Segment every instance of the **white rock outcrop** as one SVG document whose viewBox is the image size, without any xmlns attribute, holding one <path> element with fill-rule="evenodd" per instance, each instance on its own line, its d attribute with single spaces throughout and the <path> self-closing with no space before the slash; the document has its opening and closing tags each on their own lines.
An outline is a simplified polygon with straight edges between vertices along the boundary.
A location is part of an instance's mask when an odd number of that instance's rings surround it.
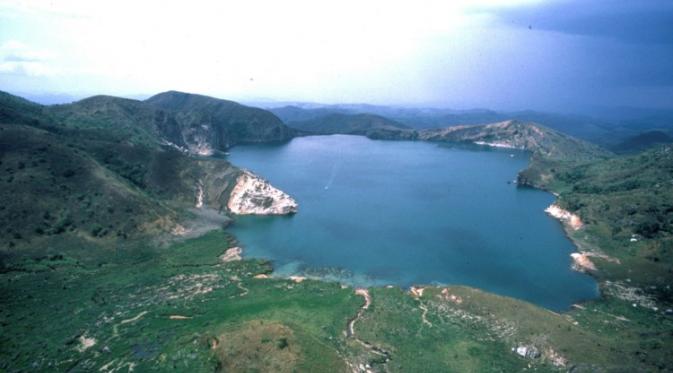
<svg viewBox="0 0 673 373">
<path fill-rule="evenodd" d="M 541 354 L 540 353 L 538 349 L 534 346 L 530 345 L 531 346 L 522 345 L 512 349 L 514 351 L 520 356 L 524 358 L 534 359 L 539 358 Z"/>
<path fill-rule="evenodd" d="M 76 348 L 79 352 L 83 352 L 88 349 L 92 347 L 97 343 L 96 339 L 91 337 L 87 337 L 86 335 L 82 335 L 78 338 L 79 344 Z"/>
<path fill-rule="evenodd" d="M 247 171 L 243 171 L 243 173 L 238 177 L 227 204 L 228 209 L 232 214 L 241 215 L 282 215 L 296 213 L 298 208 L 297 202 L 287 194 L 271 185 L 265 180 Z"/>
<path fill-rule="evenodd" d="M 242 260 L 242 254 L 243 250 L 239 247 L 234 247 L 227 249 L 224 254 L 220 255 L 219 260 L 220 258 L 220 261 L 225 263 L 234 261 L 238 261 Z"/>
<path fill-rule="evenodd" d="M 570 226 L 574 230 L 579 230 L 584 225 L 579 216 L 561 208 L 555 204 L 551 204 L 545 211 L 551 216 L 560 220 Z"/>
<path fill-rule="evenodd" d="M 524 150 L 524 148 L 522 147 L 518 147 L 509 143 L 505 141 L 495 142 L 475 141 L 474 144 L 482 146 L 487 146 L 497 148 L 511 149 L 515 149 Z"/>
<path fill-rule="evenodd" d="M 198 208 L 202 208 L 204 205 L 204 190 L 201 181 L 197 184 L 197 189 L 196 202 L 195 207 Z"/>
<path fill-rule="evenodd" d="M 573 260 L 573 269 L 582 272 L 588 270 L 592 271 L 596 271 L 595 265 L 590 259 L 591 253 L 583 252 L 578 252 L 576 253 L 571 253 L 570 255 Z"/>
</svg>

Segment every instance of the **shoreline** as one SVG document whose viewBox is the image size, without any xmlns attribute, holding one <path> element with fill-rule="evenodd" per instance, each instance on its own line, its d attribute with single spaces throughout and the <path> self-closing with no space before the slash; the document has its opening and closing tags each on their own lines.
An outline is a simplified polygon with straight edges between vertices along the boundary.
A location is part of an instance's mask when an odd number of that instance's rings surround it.
<svg viewBox="0 0 673 373">
<path fill-rule="evenodd" d="M 572 244 L 575 250 L 570 254 L 571 260 L 570 269 L 588 275 L 596 282 L 597 297 L 589 299 L 580 299 L 570 305 L 565 309 L 557 311 L 563 314 L 569 314 L 575 310 L 574 306 L 604 300 L 603 286 L 605 281 L 600 278 L 600 265 L 596 265 L 589 257 L 596 257 L 610 261 L 617 260 L 600 253 L 595 253 L 591 251 L 582 250 L 583 244 L 573 237 L 572 233 L 583 228 L 584 224 L 579 216 L 557 206 L 560 194 L 547 188 L 531 184 L 518 184 L 517 187 L 529 187 L 549 193 L 557 199 L 548 207 L 544 211 L 557 220 L 562 225 L 564 234 Z M 416 284 L 408 286 L 385 284 L 365 285 L 351 284 L 340 279 L 327 276 L 316 276 L 294 273 L 275 277 L 275 267 L 267 278 L 289 279 L 295 282 L 294 278 L 300 277 L 301 281 L 306 280 L 333 282 L 354 288 L 361 287 L 365 289 L 390 287 L 391 286 L 407 291 L 415 287 L 430 287 L 440 289 L 444 286 L 462 286 L 531 304 L 542 309 L 552 312 L 558 312 L 524 299 L 497 293 L 480 288 L 462 284 L 438 284 L 426 285 Z M 469 144 L 486 149 L 500 150 L 504 152 L 509 151 L 522 151 L 530 154 L 532 151 L 512 146 L 501 146 L 479 141 L 474 141 Z M 546 210 L 555 205 L 559 210 L 568 213 L 569 224 Z M 572 254 L 579 255 L 580 261 L 587 263 L 587 267 L 582 266 L 576 269 L 576 264 Z M 303 136 L 345 136 L 342 134 L 307 134 Z M 344 135 L 348 136 L 360 136 L 375 141 L 390 141 L 387 139 L 373 139 L 365 135 Z M 420 141 L 417 139 L 412 140 L 400 139 L 390 139 L 394 141 Z M 526 169 L 530 168 L 532 161 L 529 157 Z M 435 141 L 419 140 L 423 142 L 435 143 Z M 283 214 L 261 214 L 272 216 Z M 264 181 L 260 176 L 253 175 Z M 250 171 L 243 170 L 244 174 Z M 519 170 L 517 177 L 521 174 Z M 457 144 L 449 142 L 447 144 Z"/>
</svg>

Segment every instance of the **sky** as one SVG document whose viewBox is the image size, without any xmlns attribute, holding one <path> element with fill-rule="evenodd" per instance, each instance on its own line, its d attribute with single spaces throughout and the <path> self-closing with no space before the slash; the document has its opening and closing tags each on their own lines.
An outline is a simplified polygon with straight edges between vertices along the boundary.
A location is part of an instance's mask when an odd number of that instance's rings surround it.
<svg viewBox="0 0 673 373">
<path fill-rule="evenodd" d="M 191 1 L 0 0 L 0 90 L 33 97 L 56 95 L 79 97 L 103 94 L 137 97 L 169 90 L 178 90 L 243 101 L 291 101 L 448 107 L 453 109 L 486 108 L 501 110 L 528 109 L 570 111 L 593 107 L 626 106 L 673 109 L 673 0 L 546 0 L 309 1 L 295 0 L 273 1 Z"/>
</svg>

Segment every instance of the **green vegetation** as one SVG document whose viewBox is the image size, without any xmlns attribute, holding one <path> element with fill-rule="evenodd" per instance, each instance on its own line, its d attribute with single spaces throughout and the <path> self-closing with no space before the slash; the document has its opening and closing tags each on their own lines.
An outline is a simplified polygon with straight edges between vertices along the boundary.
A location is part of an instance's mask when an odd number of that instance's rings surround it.
<svg viewBox="0 0 673 373">
<path fill-rule="evenodd" d="M 204 139 L 207 148 L 223 150 L 233 144 L 253 138 L 257 141 L 279 141 L 292 132 L 270 113 L 221 100 L 200 96 L 171 92 L 155 96 L 146 102 L 106 96 L 96 96 L 68 105 L 43 106 L 0 92 L 0 166 L 2 170 L 0 201 L 1 247 L 11 255 L 16 255 L 15 247 L 31 251 L 41 242 L 63 241 L 65 235 L 77 240 L 92 241 L 102 246 L 113 245 L 119 240 L 142 238 L 162 238 L 196 217 L 187 209 L 194 206 L 199 187 L 203 190 L 204 203 L 212 209 L 224 212 L 230 191 L 240 171 L 222 159 L 193 157 L 186 150 L 197 145 L 190 136 L 192 127 L 207 127 L 209 132 L 232 139 L 223 142 L 214 137 Z M 196 110 L 211 121 L 194 123 L 188 120 Z M 170 101 L 182 97 L 182 102 Z"/>
<path fill-rule="evenodd" d="M 165 248 L 142 244 L 111 250 L 87 250 L 85 261 L 78 258 L 83 251 L 66 246 L 50 256 L 18 260 L 0 275 L 3 303 L 0 309 L 0 369 L 11 371 L 20 369 L 93 371 L 135 370 L 184 371 L 268 371 L 348 371 L 349 367 L 368 366 L 377 371 L 518 371 L 529 367 L 536 372 L 573 368 L 579 371 L 649 371 L 667 368 L 673 319 L 643 307 L 633 307 L 629 301 L 611 299 L 588 303 L 562 316 L 523 302 L 463 287 L 427 288 L 416 298 L 397 288 L 371 288 L 372 304 L 354 324 L 355 337 L 346 337 L 347 324 L 364 302 L 352 289 L 321 281 L 254 278 L 272 272 L 269 263 L 257 260 L 222 262 L 217 258 L 236 241 L 221 230 Z M 511 348 L 526 347 L 528 357 L 520 357 Z M 388 361 L 377 351 L 385 351 L 391 357 Z"/>
<path fill-rule="evenodd" d="M 283 366 L 290 364 L 298 369 L 336 367 L 343 362 L 337 354 L 339 342 L 336 338 L 361 301 L 348 289 L 343 289 L 338 285 L 312 281 L 295 284 L 291 281 L 254 279 L 253 275 L 271 271 L 268 263 L 257 261 L 223 263 L 218 259 L 232 239 L 220 231 L 164 249 L 141 245 L 115 250 L 89 250 L 87 264 L 70 256 L 80 251 L 64 248 L 58 255 L 15 262 L 10 269 L 0 274 L 3 304 L 0 310 L 0 359 L 1 369 L 11 371 L 20 369 L 96 371 L 131 370 L 211 371 L 234 366 L 249 367 L 261 364 L 284 371 Z M 262 351 L 269 358 L 261 362 L 255 354 Z M 259 347 L 260 351 L 243 348 L 249 346 Z"/>
<path fill-rule="evenodd" d="M 40 105 L 2 91 L 0 91 L 0 123 L 22 123 L 34 125 L 39 125 L 46 119 L 43 107 Z"/>
<path fill-rule="evenodd" d="M 408 126 L 402 124 L 381 116 L 369 114 L 349 114 L 333 113 L 328 115 L 301 121 L 291 122 L 288 125 L 299 130 L 314 134 L 340 134 L 361 135 L 376 139 L 414 140 L 418 134 Z"/>
<path fill-rule="evenodd" d="M 419 139 L 427 141 L 449 142 L 454 143 L 483 143 L 487 145 L 522 149 L 529 151 L 536 157 L 546 160 L 557 160 L 562 161 L 604 158 L 612 154 L 597 146 L 534 123 L 514 121 L 505 121 L 493 124 L 466 126 L 458 126 L 435 130 L 424 130 L 419 133 Z"/>
<path fill-rule="evenodd" d="M 291 139 L 295 134 L 294 130 L 284 125 L 282 121 L 270 112 L 260 109 L 245 106 L 234 102 L 205 96 L 169 91 L 151 97 L 143 102 L 157 108 L 163 109 L 175 118 L 181 138 L 174 136 L 167 136 L 168 140 L 178 144 L 182 144 L 177 140 L 184 140 L 188 145 L 206 142 L 213 148 L 220 150 L 224 150 L 237 144 L 268 142 L 282 142 Z"/>
<path fill-rule="evenodd" d="M 168 234 L 180 224 L 186 224 L 192 217 L 186 208 L 194 206 L 198 185 L 202 185 L 207 202 L 212 208 L 223 209 L 226 203 L 226 190 L 232 186 L 239 171 L 224 160 L 192 158 L 172 148 L 149 144 L 111 141 L 104 138 L 104 133 L 46 126 L 35 127 L 17 124 L 0 124 L 0 165 L 2 171 L 0 198 L 0 222 L 3 232 L 0 240 L 3 250 L 9 250 L 8 255 L 16 255 L 15 247 L 33 252 L 39 243 L 64 240 L 64 235 L 83 240 L 93 240 L 102 245 L 114 245 L 117 241 L 145 237 L 158 237 Z"/>
<path fill-rule="evenodd" d="M 238 242 L 220 228 L 228 219 L 216 212 L 206 218 L 191 210 L 198 188 L 203 188 L 206 205 L 222 213 L 239 170 L 223 160 L 191 156 L 185 150 L 206 144 L 216 150 L 247 141 L 280 141 L 295 133 L 267 114 L 230 102 L 169 91 L 145 102 L 100 96 L 69 105 L 44 107 L 7 94 L 0 94 L 0 280 L 0 371 L 324 371 L 575 371 L 667 371 L 671 366 L 670 348 L 673 344 L 672 283 L 673 150 L 669 145 L 636 155 L 616 157 L 597 147 L 534 124 L 513 122 L 416 132 L 419 139 L 446 142 L 503 144 L 532 151 L 531 166 L 519 175 L 519 183 L 557 192 L 560 206 L 579 215 L 585 224 L 581 230 L 566 230 L 582 252 L 591 253 L 602 295 L 601 299 L 578 305 L 562 315 L 520 301 L 460 286 L 430 287 L 410 293 L 397 288 L 370 288 L 371 303 L 353 289 L 332 282 L 270 278 L 271 264 L 260 260 L 224 262 L 219 257 Z M 199 218 L 191 227 L 196 238 L 183 239 L 171 233 Z"/>
<path fill-rule="evenodd" d="M 673 143 L 673 137 L 663 131 L 657 130 L 651 130 L 634 135 L 615 145 L 611 148 L 616 152 L 621 153 L 634 153 L 648 149 L 658 145 Z"/>
<path fill-rule="evenodd" d="M 577 232 L 569 231 L 570 235 L 582 250 L 605 255 L 616 260 L 605 260 L 597 257 L 599 271 L 595 275 L 602 279 L 617 281 L 629 280 L 632 286 L 636 286 L 666 303 L 673 301 L 670 284 L 673 277 L 673 149 L 669 146 L 663 146 L 640 154 L 585 162 L 556 162 L 543 160 L 534 162 L 531 167 L 520 175 L 520 182 L 551 190 L 559 193 L 559 204 L 568 210 L 577 213 L 586 224 L 585 228 Z"/>
<path fill-rule="evenodd" d="M 592 302 L 565 314 L 558 314 L 515 300 L 464 287 L 426 288 L 421 297 L 411 297 L 397 289 L 375 289 L 372 294 L 374 306 L 361 325 L 362 338 L 384 347 L 395 357 L 388 365 L 394 371 L 493 371 L 520 371 L 527 367 L 540 371 L 575 369 L 579 371 L 649 371 L 668 367 L 667 348 L 673 340 L 669 333 L 673 324 L 670 319 L 649 310 L 635 309 L 627 302 L 615 300 Z M 528 357 L 524 358 L 513 352 L 511 348 L 528 346 Z"/>
<path fill-rule="evenodd" d="M 0 221 L 3 231 L 1 242 L 11 248 L 16 245 L 30 249 L 40 242 L 68 234 L 85 238 L 97 238 L 101 240 L 123 240 L 139 234 L 146 229 L 146 234 L 158 234 L 157 230 L 142 224 L 160 219 L 169 224 L 178 218 L 176 211 L 168 206 L 148 198 L 145 192 L 134 186 L 134 175 L 117 174 L 102 166 L 94 157 L 59 134 L 28 126 L 14 125 L 0 125 L 1 166 L 3 171 L 0 210 Z"/>
<path fill-rule="evenodd" d="M 513 120 L 483 125 L 465 125 L 434 129 L 416 130 L 386 118 L 369 114 L 340 114 L 336 113 L 298 122 L 291 122 L 290 125 L 300 130 L 316 134 L 344 134 L 361 135 L 375 139 L 398 140 L 415 140 L 461 144 L 479 144 L 527 150 L 543 160 L 584 160 L 609 157 L 611 153 L 595 145 L 572 137 L 532 122 L 522 122 Z"/>
</svg>

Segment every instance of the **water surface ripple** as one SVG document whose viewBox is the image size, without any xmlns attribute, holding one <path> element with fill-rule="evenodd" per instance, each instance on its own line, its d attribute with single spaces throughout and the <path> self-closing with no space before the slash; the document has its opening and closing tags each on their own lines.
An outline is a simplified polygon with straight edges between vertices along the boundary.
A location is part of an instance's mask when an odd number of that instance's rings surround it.
<svg viewBox="0 0 673 373">
<path fill-rule="evenodd" d="M 299 213 L 291 217 L 238 217 L 231 229 L 244 246 L 246 255 L 273 259 L 278 272 L 317 271 L 357 285 L 388 284 L 404 286 L 415 284 L 462 284 L 521 299 L 555 310 L 567 309 L 574 302 L 598 296 L 594 279 L 570 269 L 573 246 L 557 222 L 542 211 L 555 199 L 544 191 L 517 187 L 512 182 L 518 171 L 526 167 L 529 157 L 522 152 L 480 150 L 441 146 L 433 143 L 378 141 L 356 136 L 335 135 L 297 138 L 284 145 L 252 145 L 235 147 L 228 158 L 235 165 L 252 170 L 294 197 L 299 202 Z"/>
</svg>

